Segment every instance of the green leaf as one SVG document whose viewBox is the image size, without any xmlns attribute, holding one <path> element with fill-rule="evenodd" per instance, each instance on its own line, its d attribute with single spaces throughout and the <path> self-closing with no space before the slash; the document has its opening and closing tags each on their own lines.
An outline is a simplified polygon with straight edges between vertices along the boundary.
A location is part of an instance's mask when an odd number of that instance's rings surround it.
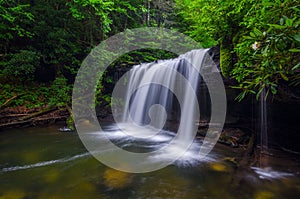
<svg viewBox="0 0 300 199">
<path fill-rule="evenodd" d="M 276 24 L 267 24 L 271 27 L 273 27 L 277 29 L 284 29 L 287 27 L 285 26 L 284 26 Z"/>
<path fill-rule="evenodd" d="M 287 76 L 281 72 L 280 73 L 281 77 L 286 81 L 288 81 L 289 80 Z"/>
<path fill-rule="evenodd" d="M 291 69 L 294 70 L 295 70 L 299 68 L 300 66 L 300 62 Z"/>
<path fill-rule="evenodd" d="M 255 38 L 248 36 L 243 36 L 243 39 L 248 39 L 253 40 Z"/>
<path fill-rule="evenodd" d="M 273 95 L 277 94 L 277 90 L 275 86 L 271 86 L 271 91 Z"/>
<path fill-rule="evenodd" d="M 293 19 L 286 19 L 285 23 L 286 22 L 285 24 L 289 27 L 291 27 L 293 24 Z"/>
<path fill-rule="evenodd" d="M 262 5 L 266 7 L 271 6 L 276 6 L 276 4 L 272 2 L 266 1 L 262 1 Z"/>
<path fill-rule="evenodd" d="M 262 91 L 266 88 L 264 87 L 266 86 L 262 85 L 256 95 L 256 99 L 258 100 L 261 95 Z"/>
<path fill-rule="evenodd" d="M 299 10 L 296 6 L 291 8 L 292 9 L 297 12 L 300 12 L 300 8 Z"/>
<path fill-rule="evenodd" d="M 256 37 L 256 34 L 252 32 L 250 32 L 250 36 L 254 38 Z"/>
<path fill-rule="evenodd" d="M 300 49 L 292 48 L 294 49 L 289 49 L 289 52 L 300 52 Z"/>
<path fill-rule="evenodd" d="M 257 93 L 253 90 L 249 90 L 249 91 L 251 94 L 255 94 Z"/>
<path fill-rule="evenodd" d="M 235 99 L 236 100 L 240 101 L 239 102 L 243 100 L 246 95 L 246 91 L 244 91 L 240 93 Z"/>
<path fill-rule="evenodd" d="M 299 42 L 300 42 L 300 35 L 294 35 L 294 39 Z"/>
<path fill-rule="evenodd" d="M 259 36 L 263 36 L 263 33 L 259 30 L 256 28 L 253 29 L 253 30 L 256 35 Z"/>
</svg>

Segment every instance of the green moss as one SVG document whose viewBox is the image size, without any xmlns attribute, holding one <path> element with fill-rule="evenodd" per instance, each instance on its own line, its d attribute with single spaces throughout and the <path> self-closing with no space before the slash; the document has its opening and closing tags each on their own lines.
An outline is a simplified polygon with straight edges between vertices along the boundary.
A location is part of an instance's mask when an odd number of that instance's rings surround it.
<svg viewBox="0 0 300 199">
<path fill-rule="evenodd" d="M 72 115 L 71 115 L 67 118 L 66 122 L 69 129 L 70 128 L 73 132 L 75 130 L 74 123 L 74 121 Z"/>
<path fill-rule="evenodd" d="M 224 48 L 222 44 L 220 48 L 220 65 L 221 71 L 224 77 L 229 77 L 231 70 L 233 69 L 232 58 L 231 50 L 227 48 Z"/>
</svg>

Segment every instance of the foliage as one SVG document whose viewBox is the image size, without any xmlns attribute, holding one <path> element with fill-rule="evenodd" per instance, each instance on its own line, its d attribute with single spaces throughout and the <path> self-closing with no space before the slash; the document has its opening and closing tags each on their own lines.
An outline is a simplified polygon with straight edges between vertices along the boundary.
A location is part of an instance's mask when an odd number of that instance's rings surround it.
<svg viewBox="0 0 300 199">
<path fill-rule="evenodd" d="M 6 102 L 6 101 L 16 95 L 16 98 L 10 101 L 9 105 L 13 107 L 18 106 L 25 106 L 28 108 L 37 108 L 47 106 L 60 106 L 62 107 L 71 104 L 71 86 L 67 84 L 67 79 L 60 77 L 55 79 L 51 85 L 47 84 L 39 84 L 31 83 L 26 85 L 22 85 L 9 83 L 0 83 L 0 91 L 1 95 L 0 106 Z"/>
<path fill-rule="evenodd" d="M 228 62 L 223 62 L 222 72 L 237 80 L 239 85 L 235 88 L 239 88 L 243 91 L 239 97 L 239 101 L 248 93 L 256 94 L 257 98 L 265 87 L 268 93 L 276 94 L 279 86 L 284 81 L 295 84 L 299 84 L 300 46 L 300 37 L 299 26 L 300 22 L 299 13 L 300 8 L 297 0 L 277 0 L 273 1 L 267 0 L 242 0 L 238 1 L 224 0 L 213 0 L 209 1 L 203 0 L 176 0 L 178 6 L 180 4 L 181 14 L 185 20 L 190 20 L 192 25 L 188 33 L 201 42 L 208 46 L 214 44 L 214 41 L 223 47 L 227 46 L 227 51 L 231 51 L 231 58 L 237 55 L 237 60 L 233 67 L 227 66 Z"/>
<path fill-rule="evenodd" d="M 174 58 L 178 55 L 175 55 L 174 53 L 159 49 L 140 49 L 142 50 L 138 50 L 132 51 L 129 53 L 123 55 L 111 65 L 116 66 L 123 64 L 127 64 L 126 63 L 130 66 L 129 67 L 133 64 L 138 64 L 147 62 L 151 62 L 162 59 L 169 59 Z"/>
<path fill-rule="evenodd" d="M 28 26 L 30 22 L 34 21 L 34 16 L 29 12 L 29 8 L 30 6 L 28 3 L 24 4 L 20 4 L 17 2 L 13 0 L 0 0 L 0 32 L 1 50 L 5 51 L 6 52 L 7 50 L 9 41 L 13 40 L 17 37 L 32 37 L 33 35 L 29 30 Z"/>
<path fill-rule="evenodd" d="M 297 0 L 242 0 L 238 1 L 224 0 L 109 0 L 57 0 L 47 1 L 43 0 L 5 1 L 0 1 L 0 64 L 1 104 L 15 95 L 19 96 L 12 101 L 11 105 L 41 106 L 48 105 L 64 106 L 70 103 L 71 85 L 84 58 L 99 43 L 110 36 L 128 29 L 147 26 L 174 28 L 184 31 L 200 42 L 205 48 L 218 44 L 221 48 L 221 67 L 223 74 L 235 79 L 239 84 L 235 87 L 244 90 L 238 99 L 242 99 L 248 92 L 259 96 L 263 88 L 267 88 L 268 93 L 276 94 L 282 84 L 300 85 L 299 65 L 300 67 L 300 46 L 299 17 L 300 7 Z M 124 73 L 131 65 L 174 57 L 174 54 L 158 50 L 146 49 L 126 54 L 112 64 L 98 86 L 96 93 L 99 103 L 110 103 L 110 92 L 115 81 L 115 73 Z"/>
<path fill-rule="evenodd" d="M 53 82 L 49 89 L 49 93 L 50 95 L 48 100 L 48 104 L 51 106 L 65 106 L 70 104 L 71 102 L 71 94 L 72 88 L 71 86 L 67 84 L 67 79 L 63 77 L 57 77 Z"/>
<path fill-rule="evenodd" d="M 0 75 L 6 78 L 10 78 L 13 81 L 19 81 L 23 82 L 28 80 L 32 80 L 34 77 L 35 69 L 39 66 L 40 62 L 40 54 L 36 52 L 32 51 L 25 50 L 21 50 L 20 52 L 12 54 L 7 57 L 10 57 L 7 61 L 1 62 L 1 67 L 2 69 Z"/>
<path fill-rule="evenodd" d="M 235 69 L 232 71 L 232 75 L 239 83 L 238 88 L 242 88 L 244 93 L 255 93 L 258 97 L 264 88 L 268 88 L 267 93 L 277 94 L 279 83 L 283 81 L 296 84 L 299 79 L 299 70 L 298 70 L 300 63 L 300 34 L 299 30 L 300 20 L 299 14 L 300 9 L 295 6 L 299 4 L 291 0 L 284 2 L 276 1 L 275 3 L 267 1 L 263 1 L 262 4 L 257 4 L 260 8 L 258 13 L 260 17 L 254 18 L 246 18 L 242 24 L 246 28 L 251 28 L 246 34 L 242 35 L 236 45 L 235 51 L 239 58 L 239 62 L 235 65 Z"/>
<path fill-rule="evenodd" d="M 95 46 L 108 37 L 127 29 L 148 26 L 171 27 L 176 19 L 174 11 L 174 0 L 163 1 L 159 0 L 73 0 L 69 1 L 61 0 L 34 0 L 14 1 L 10 0 L 0 1 L 0 39 L 1 43 L 0 52 L 0 86 L 1 104 L 15 96 L 18 96 L 9 102 L 9 106 L 25 106 L 30 107 L 53 106 L 63 106 L 70 105 L 71 85 L 83 60 Z M 146 50 L 126 55 L 112 65 L 111 69 L 100 83 L 97 93 L 98 101 L 110 102 L 110 96 L 107 92 L 114 81 L 113 77 L 115 68 L 127 67 L 140 62 L 149 62 L 162 57 L 169 57 L 166 53 L 154 50 L 150 53 Z"/>
</svg>

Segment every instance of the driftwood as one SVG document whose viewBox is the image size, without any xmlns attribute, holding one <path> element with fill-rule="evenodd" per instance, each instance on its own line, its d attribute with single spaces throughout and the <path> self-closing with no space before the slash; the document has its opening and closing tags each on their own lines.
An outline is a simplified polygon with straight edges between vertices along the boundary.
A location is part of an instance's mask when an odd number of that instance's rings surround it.
<svg viewBox="0 0 300 199">
<path fill-rule="evenodd" d="M 22 117 L 17 120 L 21 121 L 28 120 L 28 119 L 36 117 L 47 113 L 53 111 L 57 109 L 57 107 L 48 107 L 48 108 L 40 110 L 41 111 L 35 112 L 26 116 Z"/>
<path fill-rule="evenodd" d="M 21 125 L 25 125 L 30 123 L 31 121 L 32 120 L 29 120 L 25 121 L 18 121 L 2 124 L 0 124 L 0 128 L 5 128 L 13 126 Z"/>
<path fill-rule="evenodd" d="M 4 118 L 15 117 L 27 116 L 30 114 L 28 113 L 20 113 L 18 114 L 11 114 L 1 115 L 0 118 Z"/>
<path fill-rule="evenodd" d="M 45 122 L 49 123 L 49 121 L 54 121 L 58 119 L 66 119 L 69 115 L 66 113 L 61 115 L 61 111 L 65 111 L 67 109 L 59 109 L 56 107 L 48 107 L 48 108 L 29 114 L 19 114 L 14 114 L 10 115 L 6 116 L 8 119 L 8 122 L 1 124 L 0 123 L 0 128 L 4 128 L 15 127 L 31 125 L 36 125 L 37 122 Z M 12 119 L 11 118 L 10 120 L 8 116 L 16 116 L 16 118 Z M 24 117 L 19 117 L 22 116 Z"/>
<path fill-rule="evenodd" d="M 18 121 L 2 124 L 0 124 L 0 128 L 5 128 L 14 126 L 18 126 L 21 125 L 19 126 L 29 125 L 33 125 L 37 122 L 47 121 L 50 120 L 65 119 L 69 116 L 55 116 L 57 117 L 50 116 L 52 117 L 39 118 L 31 119 L 23 121 Z"/>
</svg>

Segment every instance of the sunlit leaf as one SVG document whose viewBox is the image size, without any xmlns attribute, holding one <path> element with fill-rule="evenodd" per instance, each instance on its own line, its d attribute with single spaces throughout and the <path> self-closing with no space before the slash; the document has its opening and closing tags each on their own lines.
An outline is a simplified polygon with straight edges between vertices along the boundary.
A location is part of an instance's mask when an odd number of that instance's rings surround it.
<svg viewBox="0 0 300 199">
<path fill-rule="evenodd" d="M 281 77 L 286 81 L 288 81 L 289 80 L 287 76 L 281 72 L 280 73 Z"/>
<path fill-rule="evenodd" d="M 295 70 L 299 68 L 300 66 L 300 62 L 291 69 L 294 70 Z"/>
<path fill-rule="evenodd" d="M 300 35 L 294 35 L 294 39 L 299 42 L 300 42 Z"/>
<path fill-rule="evenodd" d="M 300 52 L 300 49 L 292 48 L 294 49 L 289 49 L 290 52 Z"/>
<path fill-rule="evenodd" d="M 286 26 L 275 24 L 267 24 L 271 27 L 273 27 L 279 29 L 285 29 L 286 27 Z"/>
</svg>

